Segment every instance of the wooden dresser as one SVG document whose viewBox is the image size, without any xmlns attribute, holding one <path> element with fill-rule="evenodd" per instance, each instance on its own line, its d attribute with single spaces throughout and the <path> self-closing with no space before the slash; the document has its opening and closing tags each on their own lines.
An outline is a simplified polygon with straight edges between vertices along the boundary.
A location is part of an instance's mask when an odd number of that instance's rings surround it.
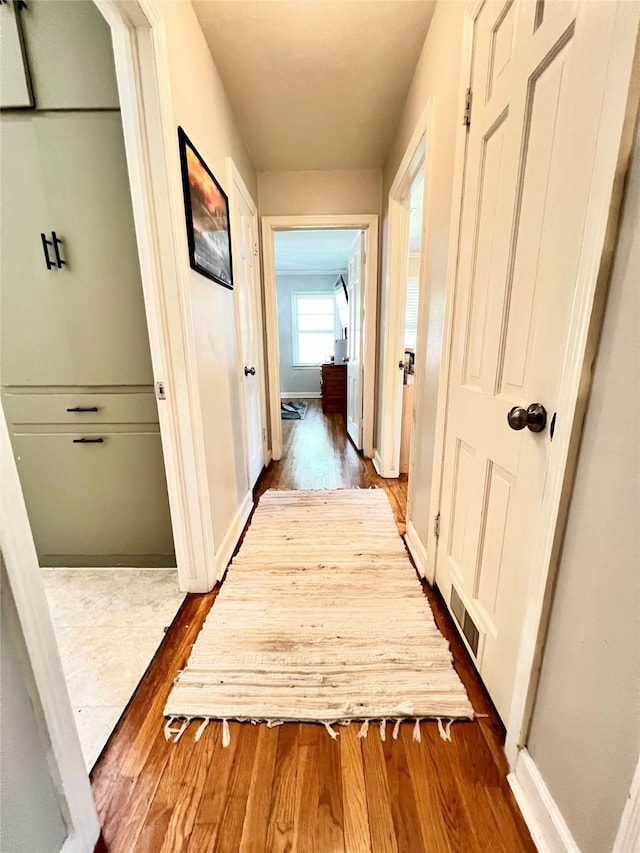
<svg viewBox="0 0 640 853">
<path fill-rule="evenodd" d="M 336 413 L 340 413 L 346 418 L 346 376 L 347 368 L 346 364 L 340 364 L 326 363 L 321 365 L 321 385 L 322 405 L 323 413 L 327 414 Z"/>
</svg>

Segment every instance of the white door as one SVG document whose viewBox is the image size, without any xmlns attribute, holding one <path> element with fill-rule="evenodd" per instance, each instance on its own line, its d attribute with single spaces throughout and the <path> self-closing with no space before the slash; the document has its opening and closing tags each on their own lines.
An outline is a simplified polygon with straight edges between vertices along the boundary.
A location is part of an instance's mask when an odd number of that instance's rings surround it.
<svg viewBox="0 0 640 853">
<path fill-rule="evenodd" d="M 357 449 L 362 450 L 363 383 L 362 378 L 363 365 L 362 358 L 362 335 L 363 321 L 362 314 L 363 306 L 362 289 L 364 280 L 363 267 L 363 260 L 365 256 L 365 235 L 363 231 L 356 240 L 348 264 L 348 293 L 349 323 L 347 333 L 348 342 L 347 381 L 347 432 Z"/>
<path fill-rule="evenodd" d="M 261 371 L 262 357 L 262 337 L 260 280 L 257 265 L 257 237 L 256 214 L 251 208 L 240 191 L 235 190 L 237 218 L 233 250 L 235 257 L 236 280 L 235 285 L 237 291 L 242 360 L 242 380 L 244 384 L 244 394 L 246 421 L 246 441 L 250 484 L 252 488 L 263 469 L 265 459 L 264 448 L 263 387 L 264 378 Z"/>
<path fill-rule="evenodd" d="M 616 4 L 607 2 L 511 2 L 488 0 L 478 14 L 475 31 L 471 121 L 468 138 L 453 333 L 436 580 L 476 654 L 478 668 L 502 718 L 508 719 L 529 579 L 550 450 L 550 423 L 556 409 L 596 149 L 606 70 L 615 51 L 612 40 Z M 546 406 L 549 421 L 542 432 L 511 428 L 506 413 L 518 406 L 521 425 L 532 403 Z"/>
</svg>

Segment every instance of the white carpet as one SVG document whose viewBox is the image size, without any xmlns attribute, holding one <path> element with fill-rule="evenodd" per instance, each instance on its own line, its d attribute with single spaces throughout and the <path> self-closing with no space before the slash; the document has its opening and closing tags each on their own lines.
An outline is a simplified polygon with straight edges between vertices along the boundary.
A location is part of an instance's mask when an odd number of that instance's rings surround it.
<svg viewBox="0 0 640 853">
<path fill-rule="evenodd" d="M 377 490 L 269 491 L 262 496 L 237 557 L 233 561 L 214 605 L 193 648 L 187 667 L 178 677 L 167 702 L 165 715 L 183 723 L 167 723 L 166 734 L 180 736 L 190 720 L 313 721 L 330 724 L 348 721 L 395 721 L 407 718 L 473 718 L 473 709 L 452 664 L 448 643 L 436 627 L 428 602 L 399 537 L 385 491 Z"/>
</svg>

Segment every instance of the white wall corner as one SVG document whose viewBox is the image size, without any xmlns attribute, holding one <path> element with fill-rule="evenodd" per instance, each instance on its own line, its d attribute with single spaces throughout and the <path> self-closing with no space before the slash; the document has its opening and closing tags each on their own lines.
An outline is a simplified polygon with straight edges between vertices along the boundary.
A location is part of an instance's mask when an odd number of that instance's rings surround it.
<svg viewBox="0 0 640 853">
<path fill-rule="evenodd" d="M 621 820 L 613 847 L 613 853 L 633 853 L 640 850 L 640 759 L 636 768 L 631 786 L 622 814 Z"/>
<path fill-rule="evenodd" d="M 580 849 L 528 750 L 526 748 L 519 751 L 514 770 L 507 778 L 536 846 L 541 853 L 580 853 Z"/>
<path fill-rule="evenodd" d="M 420 576 L 426 579 L 427 573 L 427 550 L 411 520 L 407 519 L 406 525 L 405 542 Z"/>
<path fill-rule="evenodd" d="M 250 489 L 246 494 L 239 507 L 233 520 L 227 530 L 215 555 L 214 571 L 216 582 L 221 580 L 231 559 L 236 546 L 243 532 L 244 528 L 253 508 L 253 493 Z"/>
</svg>

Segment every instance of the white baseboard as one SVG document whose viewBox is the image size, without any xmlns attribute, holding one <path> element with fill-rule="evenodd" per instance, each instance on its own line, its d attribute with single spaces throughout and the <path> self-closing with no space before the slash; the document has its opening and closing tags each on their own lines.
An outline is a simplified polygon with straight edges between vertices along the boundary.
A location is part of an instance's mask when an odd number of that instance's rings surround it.
<svg viewBox="0 0 640 853">
<path fill-rule="evenodd" d="M 524 749 L 519 752 L 514 771 L 507 778 L 534 841 L 540 853 L 580 853 L 580 850 L 528 750 Z"/>
<path fill-rule="evenodd" d="M 216 549 L 215 560 L 215 577 L 217 581 L 221 580 L 225 572 L 251 512 L 253 508 L 253 494 L 251 489 L 245 496 L 235 516 L 218 548 Z"/>
<path fill-rule="evenodd" d="M 372 461 L 375 469 L 378 475 L 386 479 L 396 479 L 400 476 L 398 470 L 389 469 L 385 469 L 378 450 L 375 449 Z"/>
<path fill-rule="evenodd" d="M 321 391 L 310 391 L 306 392 L 300 391 L 302 392 L 281 392 L 280 395 L 281 399 L 286 400 L 291 399 L 295 400 L 310 399 L 321 399 Z"/>
<path fill-rule="evenodd" d="M 414 562 L 420 576 L 424 578 L 427 576 L 427 551 L 425 546 L 418 534 L 411 520 L 407 520 L 406 525 L 405 542 Z"/>
</svg>

